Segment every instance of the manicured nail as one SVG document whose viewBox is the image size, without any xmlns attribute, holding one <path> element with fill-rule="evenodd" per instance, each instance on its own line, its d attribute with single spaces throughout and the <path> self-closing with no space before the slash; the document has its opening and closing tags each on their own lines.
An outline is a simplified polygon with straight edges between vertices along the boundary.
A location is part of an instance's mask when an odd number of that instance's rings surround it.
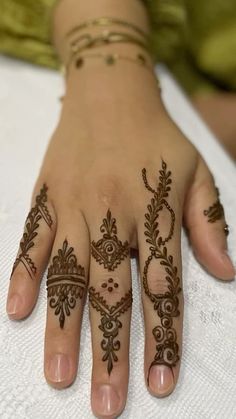
<svg viewBox="0 0 236 419">
<path fill-rule="evenodd" d="M 104 415 L 106 416 L 116 414 L 119 412 L 120 406 L 120 397 L 112 386 L 107 384 L 107 385 L 104 384 L 99 387 L 93 392 L 92 397 L 92 407 L 96 415 Z"/>
<path fill-rule="evenodd" d="M 59 382 L 66 381 L 70 376 L 70 362 L 68 356 L 64 354 L 55 354 L 51 359 L 49 363 L 48 372 L 48 377 L 50 381 L 55 382 Z"/>
<path fill-rule="evenodd" d="M 17 314 L 20 310 L 22 306 L 22 300 L 19 294 L 14 294 L 8 299 L 7 304 L 6 310 L 9 316 Z"/>
<path fill-rule="evenodd" d="M 149 374 L 149 386 L 152 392 L 158 395 L 163 395 L 167 393 L 168 394 L 173 387 L 174 385 L 174 381 L 173 374 L 171 368 L 168 367 L 164 365 L 156 365 L 151 367 Z"/>
</svg>

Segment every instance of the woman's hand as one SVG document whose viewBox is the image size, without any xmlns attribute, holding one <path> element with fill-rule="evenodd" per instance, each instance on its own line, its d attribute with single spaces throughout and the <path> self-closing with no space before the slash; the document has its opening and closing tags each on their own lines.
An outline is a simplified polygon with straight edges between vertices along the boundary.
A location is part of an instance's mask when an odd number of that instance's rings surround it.
<svg viewBox="0 0 236 419">
<path fill-rule="evenodd" d="M 89 294 L 93 352 L 92 393 L 92 407 L 94 414 L 100 417 L 116 417 L 123 409 L 126 403 L 129 369 L 129 336 L 132 299 L 131 288 L 130 249 L 138 249 L 145 324 L 145 380 L 149 391 L 156 396 L 165 396 L 172 392 L 177 382 L 180 365 L 182 338 L 183 300 L 181 272 L 181 226 L 184 219 L 196 257 L 213 276 L 225 280 L 232 279 L 235 273 L 227 252 L 224 215 L 218 199 L 212 176 L 201 157 L 168 116 L 163 106 L 153 76 L 145 69 L 126 62 L 119 62 L 112 68 L 93 63 L 71 73 L 59 123 L 50 143 L 33 193 L 32 208 L 26 221 L 25 230 L 11 278 L 7 306 L 10 319 L 21 319 L 29 315 L 37 300 L 41 278 L 49 260 L 48 281 L 48 304 L 45 340 L 45 377 L 50 384 L 57 388 L 64 388 L 72 383 L 77 373 L 81 320 L 87 289 Z"/>
</svg>

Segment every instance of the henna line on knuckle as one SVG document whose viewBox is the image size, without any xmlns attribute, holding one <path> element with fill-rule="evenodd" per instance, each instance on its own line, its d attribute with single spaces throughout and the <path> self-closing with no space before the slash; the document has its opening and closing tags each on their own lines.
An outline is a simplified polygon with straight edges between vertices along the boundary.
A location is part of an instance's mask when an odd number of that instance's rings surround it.
<svg viewBox="0 0 236 419">
<path fill-rule="evenodd" d="M 153 365 L 165 365 L 169 367 L 175 366 L 179 360 L 179 346 L 177 342 L 177 334 L 173 324 L 173 318 L 180 316 L 179 307 L 179 300 L 178 295 L 181 291 L 180 280 L 172 255 L 168 255 L 168 251 L 166 244 L 173 237 L 175 221 L 175 213 L 166 200 L 171 190 L 171 172 L 167 170 L 167 164 L 162 160 L 162 168 L 159 172 L 159 181 L 157 190 L 154 190 L 149 184 L 147 180 L 145 167 L 142 171 L 142 176 L 146 189 L 153 194 L 150 202 L 147 206 L 147 213 L 145 213 L 145 220 L 144 224 L 145 228 L 144 234 L 149 245 L 149 255 L 144 264 L 143 277 L 143 285 L 145 293 L 153 304 L 153 307 L 159 317 L 161 325 L 154 327 L 152 331 L 156 344 L 156 352 L 154 359 L 150 365 L 148 375 L 148 385 L 149 383 L 149 374 L 150 370 Z M 163 293 L 155 293 L 150 290 L 148 282 L 149 268 L 153 259 L 157 259 L 166 272 L 167 291 Z M 158 217 L 165 206 L 170 214 L 170 227 L 168 235 L 164 238 L 160 235 Z"/>
<path fill-rule="evenodd" d="M 71 310 L 75 308 L 77 300 L 83 298 L 84 292 L 86 286 L 85 275 L 85 270 L 82 266 L 78 264 L 76 255 L 75 255 L 73 247 L 69 247 L 67 239 L 65 239 L 63 243 L 62 248 L 58 250 L 58 254 L 53 257 L 52 263 L 48 269 L 47 282 L 47 296 L 49 300 L 49 306 L 54 310 L 54 314 L 59 317 L 60 328 L 63 329 L 64 327 L 66 316 L 70 316 Z"/>
<path fill-rule="evenodd" d="M 20 242 L 20 254 L 16 259 L 13 266 L 11 277 L 19 263 L 23 264 L 32 279 L 36 275 L 37 271 L 35 264 L 29 255 L 29 250 L 35 245 L 34 240 L 38 234 L 39 221 L 40 222 L 42 218 L 51 230 L 53 222 L 52 218 L 46 205 L 47 201 L 47 195 L 48 187 L 44 184 L 40 191 L 39 195 L 36 196 L 35 205 L 31 209 L 27 217 L 25 224 L 25 231 L 22 238 Z"/>
</svg>

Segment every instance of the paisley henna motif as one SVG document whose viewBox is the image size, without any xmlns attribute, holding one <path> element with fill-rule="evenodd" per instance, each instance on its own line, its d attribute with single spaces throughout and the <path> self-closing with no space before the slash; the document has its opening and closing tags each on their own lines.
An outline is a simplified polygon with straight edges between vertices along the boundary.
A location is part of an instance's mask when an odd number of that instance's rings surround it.
<svg viewBox="0 0 236 419">
<path fill-rule="evenodd" d="M 106 218 L 103 219 L 103 222 L 100 228 L 101 233 L 103 233 L 103 237 L 96 242 L 92 240 L 91 251 L 92 255 L 100 265 L 102 265 L 109 271 L 114 271 L 119 264 L 126 258 L 129 253 L 129 245 L 126 240 L 124 244 L 118 239 L 117 234 L 116 219 L 112 218 L 111 211 L 108 209 Z"/>
<path fill-rule="evenodd" d="M 155 310 L 160 320 L 160 324 L 153 329 L 153 335 L 156 342 L 156 353 L 153 361 L 150 366 L 149 370 L 154 365 L 162 364 L 171 367 L 176 365 L 179 360 L 179 346 L 177 342 L 177 335 L 173 323 L 173 319 L 179 316 L 179 300 L 178 295 L 181 291 L 180 282 L 177 271 L 177 267 L 174 264 L 173 256 L 168 254 L 166 243 L 170 241 L 174 233 L 175 217 L 174 211 L 170 206 L 167 201 L 171 188 L 171 172 L 167 170 L 167 164 L 162 160 L 162 168 L 159 172 L 159 183 L 156 190 L 149 185 L 146 175 L 146 169 L 142 170 L 143 181 L 147 189 L 153 196 L 147 208 L 147 212 L 145 215 L 145 231 L 146 241 L 149 245 L 149 250 L 150 254 L 145 262 L 143 274 L 143 286 L 146 294 L 152 303 Z M 165 278 L 167 287 L 166 293 L 154 293 L 150 290 L 148 280 L 150 265 L 155 259 L 159 261 L 160 265 L 164 268 L 166 274 Z M 165 207 L 170 214 L 170 224 L 169 231 L 166 237 L 162 237 L 159 228 L 158 218 L 161 212 Z"/>
<path fill-rule="evenodd" d="M 34 238 L 38 235 L 37 228 L 38 230 L 40 220 L 43 219 L 50 229 L 53 223 L 53 222 L 50 214 L 46 205 L 47 199 L 47 193 L 48 189 L 46 185 L 44 184 L 39 194 L 36 198 L 35 206 L 31 209 L 26 220 L 25 227 L 25 231 L 22 239 L 20 243 L 20 254 L 16 259 L 13 267 L 12 274 L 20 262 L 21 264 L 22 262 L 32 279 L 36 275 L 37 269 L 33 261 L 29 255 L 29 251 L 34 245 Z"/>
<path fill-rule="evenodd" d="M 54 309 L 54 314 L 59 316 L 60 327 L 63 328 L 65 321 L 65 316 L 70 316 L 71 310 L 75 308 L 77 300 L 82 298 L 86 284 L 85 279 L 85 269 L 77 263 L 77 259 L 73 248 L 68 246 L 68 242 L 66 239 L 63 243 L 62 249 L 59 249 L 57 255 L 53 257 L 52 265 L 48 269 L 47 289 L 49 301 L 49 306 Z"/>
<path fill-rule="evenodd" d="M 89 300 L 93 308 L 97 310 L 101 315 L 101 321 L 99 327 L 103 334 L 103 339 L 101 343 L 101 347 L 104 352 L 102 359 L 105 362 L 107 362 L 107 370 L 109 375 L 111 374 L 113 367 L 113 363 L 118 361 L 118 358 L 115 352 L 119 351 L 121 345 L 119 340 L 116 339 L 119 333 L 119 329 L 123 326 L 119 318 L 120 316 L 127 311 L 132 304 L 132 289 L 119 301 L 115 305 L 109 306 L 106 301 L 99 292 L 96 292 L 94 287 L 89 287 Z"/>
</svg>

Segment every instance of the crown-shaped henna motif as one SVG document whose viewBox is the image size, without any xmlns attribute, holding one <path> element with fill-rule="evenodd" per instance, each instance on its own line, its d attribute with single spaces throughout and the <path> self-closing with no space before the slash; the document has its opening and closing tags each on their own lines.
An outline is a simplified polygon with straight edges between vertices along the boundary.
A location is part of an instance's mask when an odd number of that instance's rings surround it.
<svg viewBox="0 0 236 419">
<path fill-rule="evenodd" d="M 66 316 L 70 316 L 71 309 L 75 308 L 77 299 L 82 299 L 86 285 L 85 276 L 85 269 L 77 263 L 77 258 L 74 253 L 74 249 L 68 245 L 68 241 L 64 240 L 62 248 L 58 250 L 58 254 L 53 257 L 52 263 L 48 270 L 47 283 L 47 290 L 49 301 L 49 306 L 54 309 L 54 314 L 59 316 L 60 327 L 63 328 L 64 326 Z"/>
<path fill-rule="evenodd" d="M 112 217 L 110 209 L 108 209 L 107 213 L 106 218 L 103 219 L 103 222 L 100 228 L 101 233 L 103 233 L 103 237 L 96 242 L 92 241 L 91 247 L 91 251 L 92 255 L 96 260 L 100 264 L 104 266 L 108 271 L 114 271 L 119 264 L 126 258 L 129 253 L 129 244 L 127 240 L 123 243 L 119 240 L 117 236 L 117 232 L 116 219 Z"/>
</svg>

